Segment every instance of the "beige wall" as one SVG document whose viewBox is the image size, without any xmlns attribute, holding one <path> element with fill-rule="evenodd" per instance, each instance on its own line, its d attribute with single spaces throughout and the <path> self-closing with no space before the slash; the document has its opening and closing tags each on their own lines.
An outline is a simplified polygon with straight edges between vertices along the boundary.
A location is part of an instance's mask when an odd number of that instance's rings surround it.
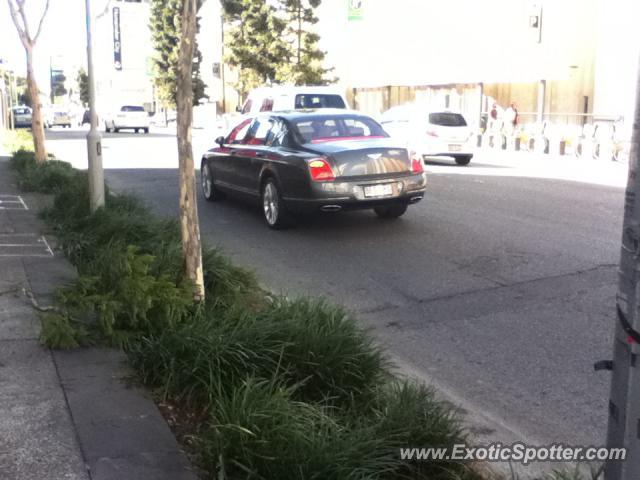
<svg viewBox="0 0 640 480">
<path fill-rule="evenodd" d="M 451 85 L 458 85 L 464 92 L 459 100 L 461 107 L 468 115 L 480 111 L 480 98 L 475 85 L 482 81 L 485 95 L 495 98 L 502 108 L 515 101 L 520 112 L 537 112 L 538 80 L 547 80 L 545 109 L 547 113 L 579 114 L 583 112 L 584 98 L 588 97 L 588 110 L 593 112 L 594 98 L 595 65 L 598 19 L 598 0 L 545 0 L 537 3 L 542 4 L 542 39 L 539 44 L 528 24 L 533 2 L 528 0 L 450 0 L 446 1 L 398 0 L 393 1 L 365 0 L 364 18 L 360 21 L 346 21 L 346 1 L 323 2 L 320 28 L 329 63 L 336 67 L 336 73 L 345 87 L 358 89 L 356 105 L 372 114 L 396 103 L 396 97 L 389 99 L 385 92 L 388 85 L 419 87 L 417 97 L 441 102 Z M 365 94 L 362 88 L 385 87 L 377 94 L 370 90 Z M 412 99 L 413 93 L 407 93 L 407 99 Z M 550 114 L 548 118 L 561 118 Z"/>
</svg>

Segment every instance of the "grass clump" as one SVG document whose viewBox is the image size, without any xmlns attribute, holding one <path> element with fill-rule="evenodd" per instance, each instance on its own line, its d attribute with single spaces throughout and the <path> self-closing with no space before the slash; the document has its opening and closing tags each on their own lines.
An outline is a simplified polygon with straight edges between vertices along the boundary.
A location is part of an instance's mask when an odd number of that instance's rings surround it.
<svg viewBox="0 0 640 480">
<path fill-rule="evenodd" d="M 8 130 L 6 129 L 2 131 L 2 143 L 7 152 L 12 154 L 20 150 L 29 151 L 34 151 L 33 139 L 30 130 L 20 129 Z"/>
<path fill-rule="evenodd" d="M 398 407 L 409 407 L 405 417 L 413 415 L 419 420 L 432 415 L 434 408 L 445 408 L 434 400 L 430 392 L 410 383 L 397 386 L 407 395 L 421 401 L 408 404 L 393 399 L 394 387 L 381 392 L 380 401 L 391 408 L 369 412 L 369 416 L 353 424 L 342 422 L 332 406 L 297 401 L 296 388 L 283 386 L 276 382 L 249 377 L 232 391 L 217 395 L 206 426 L 196 439 L 203 465 L 218 478 L 249 479 L 257 478 L 300 479 L 428 479 L 432 480 L 459 479 L 479 479 L 467 466 L 450 462 L 422 462 L 413 464 L 402 460 L 399 455 L 399 448 L 407 435 L 398 435 L 407 424 L 395 424 L 398 418 L 388 414 Z M 430 441 L 423 446 L 446 446 L 461 440 L 455 422 L 449 424 L 451 428 L 437 430 L 427 434 Z"/>
<path fill-rule="evenodd" d="M 52 159 L 40 164 L 36 162 L 35 155 L 32 150 L 27 150 L 21 148 L 12 155 L 11 160 L 11 165 L 18 173 L 18 186 L 24 191 L 35 191 L 48 194 L 67 189 L 69 184 L 80 174 L 69 163 Z"/>
<path fill-rule="evenodd" d="M 371 339 L 344 310 L 321 301 L 305 299 L 289 300 L 280 298 L 256 312 L 236 307 L 221 314 L 203 314 L 201 318 L 174 330 L 167 330 L 152 338 L 146 338 L 130 355 L 133 363 L 147 382 L 159 388 L 166 396 L 189 401 L 192 408 L 207 409 L 211 398 L 221 389 L 234 389 L 249 375 L 265 378 L 278 377 L 286 387 L 296 387 L 295 397 L 301 401 L 320 402 L 345 405 L 370 399 L 376 387 L 389 376 L 386 358 Z"/>
</svg>

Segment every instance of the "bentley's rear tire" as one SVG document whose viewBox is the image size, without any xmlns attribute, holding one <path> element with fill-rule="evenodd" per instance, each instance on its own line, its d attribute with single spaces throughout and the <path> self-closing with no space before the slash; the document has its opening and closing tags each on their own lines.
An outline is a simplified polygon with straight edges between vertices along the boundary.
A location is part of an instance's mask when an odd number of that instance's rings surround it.
<svg viewBox="0 0 640 480">
<path fill-rule="evenodd" d="M 263 216 L 268 226 L 273 229 L 282 229 L 291 225 L 292 219 L 282 199 L 281 194 L 274 178 L 268 178 L 262 188 L 261 195 Z"/>
<path fill-rule="evenodd" d="M 471 162 L 472 155 L 459 155 L 455 157 L 455 161 L 457 164 L 462 166 L 467 165 Z"/>
<path fill-rule="evenodd" d="M 223 198 L 223 194 L 216 188 L 214 183 L 212 174 L 211 169 L 208 163 L 203 161 L 201 165 L 201 183 L 202 191 L 203 195 L 206 200 L 211 202 L 220 200 Z"/>
<path fill-rule="evenodd" d="M 391 205 L 375 207 L 374 210 L 378 217 L 382 219 L 394 219 L 399 217 L 403 215 L 407 211 L 408 205 L 404 204 L 399 204 L 395 205 Z"/>
</svg>

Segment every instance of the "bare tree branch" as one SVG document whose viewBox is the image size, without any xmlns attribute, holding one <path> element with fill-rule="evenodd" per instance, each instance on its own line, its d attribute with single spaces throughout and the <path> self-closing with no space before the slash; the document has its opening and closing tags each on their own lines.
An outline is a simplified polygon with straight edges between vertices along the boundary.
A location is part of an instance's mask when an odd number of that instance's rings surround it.
<svg viewBox="0 0 640 480">
<path fill-rule="evenodd" d="M 33 43 L 36 43 L 42 29 L 43 23 L 49 8 L 50 0 L 46 0 L 46 4 L 44 10 L 40 19 L 39 25 L 35 36 L 33 39 Z"/>
<path fill-rule="evenodd" d="M 14 24 L 19 35 L 21 41 L 26 49 L 29 45 L 29 40 L 26 35 L 24 26 L 20 24 L 20 19 L 16 10 L 16 8 L 22 8 L 23 4 L 19 0 L 17 5 L 14 4 L 12 0 L 7 0 L 10 11 L 11 17 Z"/>
<path fill-rule="evenodd" d="M 108 13 L 110 5 L 112 0 L 108 0 L 102 12 L 94 17 L 97 19 L 101 18 L 102 17 Z"/>
<path fill-rule="evenodd" d="M 32 45 L 32 40 L 25 11 L 24 8 L 24 4 L 25 0 L 18 0 L 18 11 L 22 19 L 24 28 L 24 32 L 25 36 L 28 40 L 30 45 Z"/>
</svg>

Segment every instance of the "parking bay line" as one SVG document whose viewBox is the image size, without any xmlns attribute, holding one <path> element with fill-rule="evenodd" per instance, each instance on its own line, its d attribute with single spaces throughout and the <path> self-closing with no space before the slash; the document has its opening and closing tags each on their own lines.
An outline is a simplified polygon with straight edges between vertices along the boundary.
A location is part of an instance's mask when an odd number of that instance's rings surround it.
<svg viewBox="0 0 640 480">
<path fill-rule="evenodd" d="M 40 236 L 34 244 L 33 240 L 20 243 L 15 243 L 19 238 L 17 237 L 36 237 L 36 234 L 0 234 L 0 237 L 4 237 L 10 242 L 6 243 L 0 243 L 0 257 L 53 257 L 54 253 L 45 237 L 46 236 Z M 21 248 L 26 251 L 16 253 L 15 248 Z M 0 242 L 2 242 L 3 238 L 0 238 Z M 37 250 L 34 253 L 33 249 Z"/>
<path fill-rule="evenodd" d="M 0 194 L 0 210 L 30 210 L 24 201 L 24 199 L 19 195 L 14 195 Z M 11 205 L 9 206 L 3 206 L 3 204 Z"/>
</svg>

